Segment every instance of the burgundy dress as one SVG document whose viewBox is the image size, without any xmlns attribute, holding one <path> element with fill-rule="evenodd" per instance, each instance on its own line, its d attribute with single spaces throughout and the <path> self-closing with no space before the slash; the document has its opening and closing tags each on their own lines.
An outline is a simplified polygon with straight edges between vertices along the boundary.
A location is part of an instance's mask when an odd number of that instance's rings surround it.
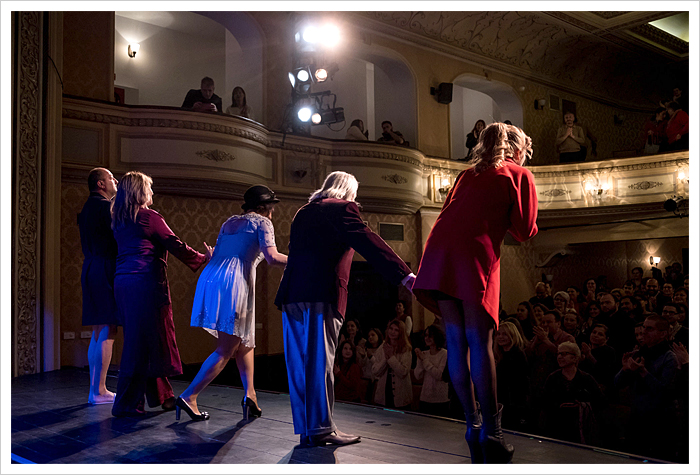
<svg viewBox="0 0 700 475">
<path fill-rule="evenodd" d="M 183 243 L 170 229 L 160 214 L 150 209 L 140 209 L 136 221 L 114 232 L 118 247 L 118 253 L 114 285 L 116 302 L 124 329 L 124 342 L 116 398 L 113 410 L 114 415 L 133 412 L 142 405 L 144 392 L 148 397 L 149 406 L 163 404 L 163 399 L 172 396 L 172 389 L 165 378 L 183 373 L 176 342 L 169 287 L 166 274 L 168 251 L 195 271 L 205 263 L 206 257 Z"/>
<path fill-rule="evenodd" d="M 473 169 L 462 171 L 448 195 L 444 205 L 428 237 L 413 290 L 420 303 L 434 313 L 440 315 L 436 298 L 440 293 L 467 302 L 481 305 L 493 319 L 497 329 L 500 291 L 500 262 L 501 244 L 508 231 L 519 241 L 524 241 L 537 234 L 537 198 L 534 178 L 531 172 L 509 160 L 504 160 L 501 167 L 488 169 L 476 175 Z"/>
</svg>

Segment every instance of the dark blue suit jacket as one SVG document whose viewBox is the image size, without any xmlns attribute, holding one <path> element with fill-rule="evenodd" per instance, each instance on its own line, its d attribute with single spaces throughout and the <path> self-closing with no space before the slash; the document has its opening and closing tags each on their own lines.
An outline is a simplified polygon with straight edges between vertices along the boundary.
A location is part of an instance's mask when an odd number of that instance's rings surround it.
<svg viewBox="0 0 700 475">
<path fill-rule="evenodd" d="M 297 212 L 291 226 L 288 262 L 285 269 L 275 301 L 276 306 L 281 309 L 283 304 L 302 302 L 323 302 L 335 304 L 341 316 L 345 315 L 347 300 L 347 288 L 354 249 L 358 252 L 369 262 L 391 283 L 398 285 L 412 271 L 408 267 L 384 241 L 364 224 L 356 203 L 337 199 L 325 198 L 315 200 L 305 205 Z"/>
</svg>

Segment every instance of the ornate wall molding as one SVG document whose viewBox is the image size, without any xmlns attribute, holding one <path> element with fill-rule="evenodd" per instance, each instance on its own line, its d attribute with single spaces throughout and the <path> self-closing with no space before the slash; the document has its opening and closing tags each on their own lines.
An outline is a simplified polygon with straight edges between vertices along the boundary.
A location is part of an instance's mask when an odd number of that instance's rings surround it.
<svg viewBox="0 0 700 475">
<path fill-rule="evenodd" d="M 551 189 L 543 191 L 540 194 L 547 197 L 557 197 L 570 194 L 571 192 L 570 190 L 555 188 L 556 189 Z"/>
<path fill-rule="evenodd" d="M 408 182 L 407 178 L 401 175 L 397 174 L 392 174 L 394 175 L 383 175 L 381 178 L 385 181 L 395 184 L 403 184 Z"/>
<path fill-rule="evenodd" d="M 198 151 L 195 155 L 214 161 L 232 161 L 236 159 L 235 155 L 216 149 L 212 150 L 206 150 Z"/>
<path fill-rule="evenodd" d="M 663 185 L 663 182 L 658 182 L 643 181 L 632 184 L 629 185 L 628 188 L 638 190 L 646 190 L 654 188 Z"/>
<path fill-rule="evenodd" d="M 40 67 L 42 22 L 40 12 L 18 12 L 16 26 L 19 30 L 17 73 L 16 96 L 18 116 L 13 135 L 16 141 L 16 172 L 13 178 L 14 197 L 13 202 L 13 247 L 13 288 L 14 292 L 13 311 L 14 332 L 13 336 L 14 376 L 38 372 L 38 338 L 39 324 L 38 320 L 39 238 L 39 193 L 41 146 L 40 128 L 41 112 L 41 71 Z"/>
</svg>

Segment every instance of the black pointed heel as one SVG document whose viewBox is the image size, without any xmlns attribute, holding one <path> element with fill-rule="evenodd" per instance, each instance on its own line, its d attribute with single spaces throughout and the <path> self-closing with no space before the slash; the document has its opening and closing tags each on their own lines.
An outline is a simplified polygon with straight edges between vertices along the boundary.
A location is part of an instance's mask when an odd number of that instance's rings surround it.
<svg viewBox="0 0 700 475">
<path fill-rule="evenodd" d="M 244 397 L 241 403 L 243 415 L 243 418 L 247 420 L 250 417 L 261 417 L 262 413 L 261 409 L 251 399 Z"/>
<path fill-rule="evenodd" d="M 185 411 L 193 421 L 202 421 L 209 420 L 210 416 L 209 416 L 208 412 L 200 412 L 199 414 L 195 414 L 193 410 L 190 407 L 182 398 L 178 397 L 175 402 L 176 410 L 176 420 L 180 420 L 181 410 Z"/>
</svg>

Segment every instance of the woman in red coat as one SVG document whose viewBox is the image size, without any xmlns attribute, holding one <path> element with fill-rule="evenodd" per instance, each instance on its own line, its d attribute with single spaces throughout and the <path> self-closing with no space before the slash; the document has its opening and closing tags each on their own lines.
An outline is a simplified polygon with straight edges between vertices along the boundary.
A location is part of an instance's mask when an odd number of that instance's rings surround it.
<svg viewBox="0 0 700 475">
<path fill-rule="evenodd" d="M 537 199 L 533 174 L 522 166 L 532 153 L 530 138 L 517 127 L 495 122 L 484 129 L 474 150 L 473 167 L 461 173 L 450 191 L 440 214 L 428 237 L 413 291 L 421 304 L 443 318 L 447 335 L 448 363 L 451 380 L 465 411 L 468 427 L 466 436 L 473 462 L 504 463 L 512 459 L 513 447 L 504 441 L 500 425 L 501 409 L 496 400 L 496 375 L 493 348 L 494 333 L 498 325 L 500 282 L 500 247 L 507 231 L 521 242 L 536 235 Z M 475 388 L 483 414 L 483 429 L 474 396 Z"/>
<path fill-rule="evenodd" d="M 173 390 L 167 378 L 182 373 L 182 366 L 176 342 L 169 287 L 166 273 L 168 253 L 173 254 L 194 272 L 211 258 L 212 248 L 207 245 L 207 255 L 199 253 L 180 240 L 170 229 L 160 214 L 150 208 L 153 195 L 151 177 L 139 172 L 128 172 L 119 184 L 112 208 L 112 227 L 118 247 L 114 285 L 114 294 L 124 333 L 124 342 L 116 394 L 112 414 L 117 417 L 144 415 L 144 393 L 151 408 L 161 404 L 164 410 L 175 410 Z"/>
</svg>

